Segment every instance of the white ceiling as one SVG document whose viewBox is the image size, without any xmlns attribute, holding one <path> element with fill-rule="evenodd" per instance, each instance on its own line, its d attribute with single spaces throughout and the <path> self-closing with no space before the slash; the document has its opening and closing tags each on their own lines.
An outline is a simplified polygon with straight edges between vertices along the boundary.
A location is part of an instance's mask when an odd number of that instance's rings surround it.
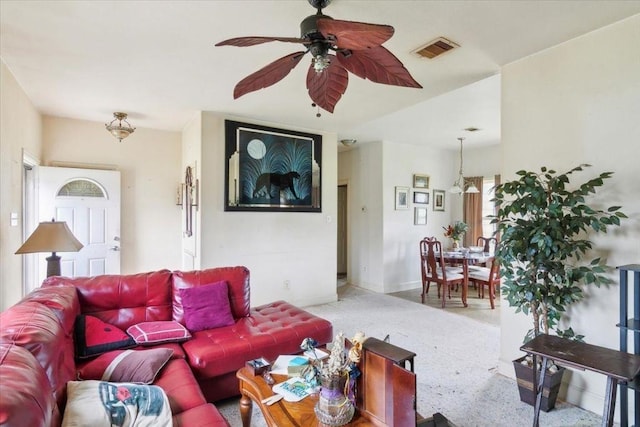
<svg viewBox="0 0 640 427">
<path fill-rule="evenodd" d="M 640 1 L 589 0 L 585 1 L 472 1 L 334 0 L 323 12 L 337 19 L 393 25 L 396 34 L 384 45 L 399 58 L 424 89 L 405 88 L 376 84 L 350 75 L 348 88 L 332 114 L 325 112 L 318 118 L 306 91 L 305 78 L 310 59 L 307 55 L 293 72 L 275 85 L 233 100 L 233 88 L 239 80 L 281 56 L 303 49 L 299 45 L 275 42 L 251 47 L 214 47 L 214 43 L 233 37 L 256 35 L 299 37 L 299 21 L 315 12 L 306 0 L 158 1 L 0 1 L 0 55 L 37 109 L 45 114 L 102 122 L 111 121 L 113 111 L 126 111 L 133 126 L 180 131 L 196 110 L 213 111 L 250 120 L 263 120 L 307 129 L 337 132 L 339 138 L 356 138 L 361 142 L 380 140 L 456 148 L 465 127 L 474 126 L 483 130 L 467 137 L 466 145 L 499 143 L 499 71 L 501 66 L 640 12 Z M 442 35 L 462 47 L 432 60 L 417 57 L 410 52 Z"/>
</svg>

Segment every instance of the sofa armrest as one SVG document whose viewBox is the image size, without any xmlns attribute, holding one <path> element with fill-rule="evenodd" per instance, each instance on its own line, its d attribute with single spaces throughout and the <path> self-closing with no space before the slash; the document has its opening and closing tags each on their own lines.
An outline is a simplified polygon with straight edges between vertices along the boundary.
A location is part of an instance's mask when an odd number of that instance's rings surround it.
<svg viewBox="0 0 640 427">
<path fill-rule="evenodd" d="M 60 416 L 52 390 L 45 372 L 33 355 L 26 349 L 11 343 L 0 343 L 0 405 L 0 425 L 7 426 L 31 426 L 46 427 L 60 424 Z"/>
</svg>

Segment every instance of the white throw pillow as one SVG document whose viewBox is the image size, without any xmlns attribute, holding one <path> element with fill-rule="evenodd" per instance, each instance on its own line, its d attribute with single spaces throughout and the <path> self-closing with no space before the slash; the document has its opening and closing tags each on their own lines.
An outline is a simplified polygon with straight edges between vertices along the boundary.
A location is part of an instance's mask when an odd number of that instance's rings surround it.
<svg viewBox="0 0 640 427">
<path fill-rule="evenodd" d="M 88 380 L 84 381 L 71 381 L 67 383 L 67 402 L 61 427 L 81 426 L 102 427 L 172 427 L 172 415 L 167 396 L 161 388 L 156 386 L 127 383 L 113 383 L 101 381 Z"/>
</svg>

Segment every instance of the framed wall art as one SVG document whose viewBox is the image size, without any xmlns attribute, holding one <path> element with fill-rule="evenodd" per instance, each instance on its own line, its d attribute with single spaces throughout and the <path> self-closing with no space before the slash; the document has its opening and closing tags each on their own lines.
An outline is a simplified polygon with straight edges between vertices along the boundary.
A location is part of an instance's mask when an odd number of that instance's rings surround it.
<svg viewBox="0 0 640 427">
<path fill-rule="evenodd" d="M 416 188 L 423 188 L 428 189 L 429 187 L 429 179 L 430 179 L 429 175 L 419 174 L 414 174 L 413 177 L 413 187 Z"/>
<path fill-rule="evenodd" d="M 225 125 L 225 211 L 279 211 L 302 212 L 321 212 L 321 178 L 322 136 L 313 134 L 274 128 L 226 120 Z"/>
<path fill-rule="evenodd" d="M 436 211 L 444 211 L 445 209 L 445 191 L 443 190 L 433 190 L 433 210 Z"/>
<path fill-rule="evenodd" d="M 428 192 L 414 191 L 413 194 L 413 202 L 416 204 L 428 204 L 429 202 L 429 194 Z"/>
<path fill-rule="evenodd" d="M 425 207 L 415 207 L 414 210 L 414 225 L 426 225 L 427 223 L 427 208 Z"/>
<path fill-rule="evenodd" d="M 409 187 L 395 187 L 395 210 L 404 210 L 408 209 L 409 195 Z"/>
</svg>

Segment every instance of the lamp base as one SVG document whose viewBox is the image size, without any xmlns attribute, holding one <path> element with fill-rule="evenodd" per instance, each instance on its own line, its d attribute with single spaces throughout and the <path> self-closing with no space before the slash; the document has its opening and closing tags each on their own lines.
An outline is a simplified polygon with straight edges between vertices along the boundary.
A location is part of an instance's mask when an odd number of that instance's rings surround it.
<svg viewBox="0 0 640 427">
<path fill-rule="evenodd" d="M 53 252 L 52 255 L 46 258 L 47 262 L 47 277 L 56 276 L 61 276 L 60 256 L 57 256 L 55 252 Z"/>
</svg>

